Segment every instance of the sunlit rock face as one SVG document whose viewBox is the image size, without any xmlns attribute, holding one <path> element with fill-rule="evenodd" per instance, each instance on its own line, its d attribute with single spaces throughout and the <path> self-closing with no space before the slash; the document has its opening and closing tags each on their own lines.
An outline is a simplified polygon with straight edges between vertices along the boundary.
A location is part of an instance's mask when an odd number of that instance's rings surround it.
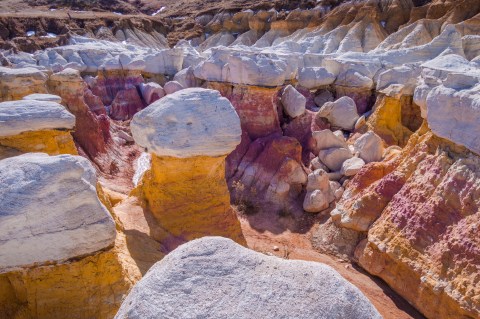
<svg viewBox="0 0 480 319">
<path fill-rule="evenodd" d="M 240 225 L 230 206 L 230 198 L 225 178 L 225 157 L 240 143 L 241 137 L 240 120 L 231 103 L 216 90 L 198 89 L 187 89 L 168 95 L 135 115 L 131 124 L 132 133 L 136 142 L 152 154 L 151 169 L 145 173 L 140 187 L 147 204 L 159 223 L 170 235 L 182 240 L 188 240 L 210 234 L 215 234 L 229 237 L 239 242 L 243 242 Z"/>
<path fill-rule="evenodd" d="M 131 285 L 135 274 L 126 272 L 126 265 L 118 253 L 115 224 L 112 217 L 97 195 L 97 181 L 93 166 L 83 157 L 67 155 L 51 156 L 40 153 L 30 153 L 0 161 L 0 180 L 2 184 L 0 204 L 2 211 L 1 215 L 0 274 L 0 314 L 14 318 L 18 316 L 49 318 L 63 318 L 67 309 L 71 316 L 91 316 L 99 318 L 110 318 L 119 306 L 119 302 Z M 105 299 L 111 299 L 112 303 L 105 303 Z"/>
<path fill-rule="evenodd" d="M 38 153 L 19 156 L 0 161 L 2 166 L 0 178 L 5 186 L 2 190 L 2 218 L 3 236 L 0 252 L 2 263 L 0 270 L 4 272 L 16 267 L 26 267 L 36 264 L 64 261 L 79 256 L 90 254 L 113 245 L 115 238 L 115 228 L 113 220 L 98 198 L 96 191 L 96 179 L 94 170 L 90 163 L 84 158 L 65 155 L 51 157 L 45 154 Z M 66 194 L 75 194 L 75 202 L 71 197 Z M 50 207 L 49 203 L 55 203 L 56 207 Z M 65 195 L 62 189 L 68 189 Z"/>
<path fill-rule="evenodd" d="M 160 262 L 154 265 L 147 275 L 135 286 L 123 304 L 115 318 L 140 318 L 177 317 L 179 312 L 186 316 L 194 316 L 216 318 L 231 316 L 238 318 L 249 318 L 254 315 L 264 318 L 277 318 L 279 312 L 289 317 L 309 318 L 313 317 L 322 318 L 340 317 L 345 318 L 381 318 L 377 311 L 364 295 L 355 287 L 342 278 L 335 270 L 323 264 L 303 261 L 287 260 L 265 255 L 245 248 L 226 238 L 214 237 L 205 237 L 180 246 Z M 266 290 L 273 292 L 268 296 L 264 295 Z M 192 277 L 196 278 L 195 283 L 187 279 Z M 290 289 L 281 289 L 285 284 Z"/>
<path fill-rule="evenodd" d="M 52 155 L 63 154 L 77 154 L 71 133 L 74 128 L 75 122 L 75 117 L 63 106 L 55 102 L 31 100 L 20 100 L 0 103 L 0 122 L 2 123 L 0 129 L 0 146 L 6 149 L 15 150 L 22 153 L 27 152 L 44 152 Z"/>
<path fill-rule="evenodd" d="M 18 100 L 32 93 L 46 93 L 46 83 L 48 76 L 43 72 L 37 69 L 30 67 L 16 69 L 0 67 L 0 101 Z"/>
</svg>

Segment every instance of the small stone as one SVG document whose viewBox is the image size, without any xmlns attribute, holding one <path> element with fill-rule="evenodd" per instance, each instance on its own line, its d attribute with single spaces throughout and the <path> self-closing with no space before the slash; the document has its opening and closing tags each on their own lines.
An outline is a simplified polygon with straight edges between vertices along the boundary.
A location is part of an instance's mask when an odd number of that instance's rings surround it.
<svg viewBox="0 0 480 319">
<path fill-rule="evenodd" d="M 318 156 L 322 163 L 323 163 L 332 171 L 339 171 L 341 168 L 344 161 L 352 157 L 353 157 L 351 151 L 346 148 L 328 148 L 330 149 L 321 150 Z"/>
<path fill-rule="evenodd" d="M 351 157 L 353 158 L 348 159 L 342 164 L 341 173 L 346 176 L 352 176 L 356 175 L 365 164 L 364 160 L 360 158 L 356 157 Z"/>
<path fill-rule="evenodd" d="M 318 117 L 322 117 L 326 118 L 333 126 L 338 128 L 350 131 L 354 129 L 356 123 L 359 117 L 357 112 L 357 108 L 354 100 L 349 97 L 345 96 L 333 102 L 328 102 L 323 105 L 317 114 Z"/>
<path fill-rule="evenodd" d="M 315 190 L 313 191 L 307 192 L 303 203 L 303 207 L 306 212 L 315 213 L 321 212 L 329 207 L 329 202 L 327 196 L 328 195 L 324 193 L 320 190 Z"/>
<path fill-rule="evenodd" d="M 292 118 L 295 118 L 301 115 L 305 112 L 306 98 L 292 86 L 288 85 L 284 90 L 281 99 L 284 110 L 287 115 Z"/>
<path fill-rule="evenodd" d="M 324 129 L 326 130 L 312 132 L 312 136 L 316 143 L 316 147 L 314 148 L 318 151 L 317 153 L 321 150 L 332 148 L 346 148 L 347 146 L 342 134 L 342 138 L 339 138 L 335 133 L 328 129 Z"/>
<path fill-rule="evenodd" d="M 306 191 L 320 190 L 324 192 L 328 191 L 329 187 L 329 181 L 327 173 L 324 170 L 318 169 L 308 175 L 307 185 L 306 189 L 308 190 Z"/>
<path fill-rule="evenodd" d="M 279 247 L 277 246 L 273 246 L 273 251 L 279 251 Z"/>
<path fill-rule="evenodd" d="M 313 172 L 314 171 L 318 169 L 321 169 L 327 172 L 329 171 L 328 167 L 321 162 L 318 158 L 319 157 L 315 157 L 310 163 L 310 168 Z"/>
</svg>

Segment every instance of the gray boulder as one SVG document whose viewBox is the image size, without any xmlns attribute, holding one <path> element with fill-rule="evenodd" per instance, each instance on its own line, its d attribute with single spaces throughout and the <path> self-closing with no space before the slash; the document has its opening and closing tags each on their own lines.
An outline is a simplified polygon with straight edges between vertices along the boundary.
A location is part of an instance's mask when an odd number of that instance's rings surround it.
<svg viewBox="0 0 480 319">
<path fill-rule="evenodd" d="M 285 318 L 312 319 L 310 318 L 375 319 L 382 318 L 369 300 L 354 286 L 348 282 L 330 267 L 320 263 L 295 260 L 286 260 L 252 251 L 241 246 L 229 239 L 218 237 L 205 237 L 187 243 L 179 247 L 153 266 L 145 276 L 135 286 L 124 301 L 115 318 L 120 319 L 195 318 L 223 319 L 228 318 L 260 318 L 264 319 Z"/>
<path fill-rule="evenodd" d="M 113 245 L 116 237 L 115 224 L 108 211 L 98 198 L 96 189 L 97 181 L 94 168 L 87 159 L 79 156 L 65 155 L 51 156 L 41 153 L 31 153 L 0 160 L 0 222 L 0 273 L 19 267 L 28 267 L 45 263 L 60 262 L 73 258 L 89 255 Z"/>
</svg>

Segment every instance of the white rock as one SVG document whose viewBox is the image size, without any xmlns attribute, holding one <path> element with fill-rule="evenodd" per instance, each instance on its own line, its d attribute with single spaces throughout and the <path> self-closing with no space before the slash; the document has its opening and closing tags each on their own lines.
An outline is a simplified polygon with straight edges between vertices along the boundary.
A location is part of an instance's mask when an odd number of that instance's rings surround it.
<svg viewBox="0 0 480 319">
<path fill-rule="evenodd" d="M 133 178 L 132 176 L 132 181 L 135 186 L 137 186 L 142 179 L 145 172 L 147 172 L 151 167 L 151 156 L 149 153 L 143 152 L 142 153 L 135 162 L 135 172 Z"/>
<path fill-rule="evenodd" d="M 82 157 L 67 155 L 51 156 L 41 153 L 30 153 L 0 161 L 0 208 L 0 273 L 15 267 L 25 267 L 48 262 L 60 262 L 73 258 L 90 254 L 113 245 L 116 235 L 115 224 L 108 211 L 99 200 L 96 190 L 97 182 L 94 169 L 88 160 Z"/>
<path fill-rule="evenodd" d="M 315 157 L 310 163 L 310 166 L 312 170 L 323 169 L 321 170 L 328 171 L 328 168 L 317 158 L 319 157 Z"/>
<path fill-rule="evenodd" d="M 358 153 L 358 156 L 366 162 L 364 163 L 376 162 L 381 161 L 383 154 L 384 150 L 383 141 L 378 135 L 371 131 L 369 131 L 361 136 L 355 141 L 354 146 L 355 153 Z"/>
<path fill-rule="evenodd" d="M 170 81 L 166 83 L 165 82 L 164 89 L 165 93 L 168 95 L 184 89 L 184 88 L 179 82 L 175 81 Z"/>
<path fill-rule="evenodd" d="M 343 148 L 330 148 L 328 149 L 320 150 L 318 157 L 321 161 L 323 163 L 332 171 L 339 171 L 341 168 L 344 161 L 354 156 L 352 154 L 349 149 Z"/>
<path fill-rule="evenodd" d="M 353 157 L 343 162 L 341 169 L 341 173 L 346 176 L 352 176 L 356 175 L 365 164 L 364 160 L 360 158 L 357 157 Z"/>
<path fill-rule="evenodd" d="M 298 83 L 302 86 L 308 89 L 313 89 L 318 87 L 332 84 L 335 80 L 336 76 L 328 71 L 327 69 L 319 67 L 307 67 L 299 69 L 298 78 Z"/>
<path fill-rule="evenodd" d="M 283 107 L 285 112 L 289 117 L 293 118 L 297 117 L 301 115 L 305 112 L 306 98 L 292 86 L 288 85 L 284 90 L 281 99 Z"/>
<path fill-rule="evenodd" d="M 75 125 L 75 119 L 74 115 L 67 111 L 65 107 L 55 102 L 51 102 L 31 100 L 21 100 L 17 101 L 13 101 L 0 103 L 0 136 L 7 136 L 16 135 L 28 131 L 33 131 L 53 129 L 73 129 Z"/>
<path fill-rule="evenodd" d="M 366 89 L 370 89 L 373 88 L 374 82 L 371 78 L 361 73 L 350 69 L 345 72 L 338 75 L 335 82 L 336 85 Z"/>
<path fill-rule="evenodd" d="M 344 148 L 348 147 L 344 139 L 337 136 L 330 130 L 328 129 L 324 129 L 326 130 L 312 132 L 312 136 L 316 143 L 316 148 L 317 152 L 323 149 L 334 148 Z"/>
<path fill-rule="evenodd" d="M 289 65 L 277 55 L 273 54 L 268 55 L 248 52 L 242 49 L 224 48 L 214 48 L 210 57 L 206 61 L 202 62 L 195 68 L 194 73 L 197 78 L 209 81 L 224 82 L 240 84 L 275 87 L 282 85 L 286 79 L 292 79 L 295 75 L 298 66 L 293 62 Z"/>
<path fill-rule="evenodd" d="M 341 171 L 336 171 L 334 172 L 330 172 L 328 173 L 328 177 L 330 181 L 340 181 L 343 177 L 344 179 L 344 175 L 339 172 Z"/>
<path fill-rule="evenodd" d="M 307 185 L 306 187 L 307 191 L 320 190 L 323 192 L 325 192 L 329 190 L 329 181 L 328 177 L 327 172 L 321 169 L 318 169 L 308 175 L 307 181 Z"/>
<path fill-rule="evenodd" d="M 321 263 L 296 260 L 287 260 L 272 256 L 268 256 L 243 247 L 226 238 L 216 237 L 204 237 L 182 245 L 153 266 L 145 276 L 137 283 L 123 303 L 116 315 L 115 319 L 200 318 L 220 319 L 227 318 L 245 319 L 250 318 L 272 319 L 277 318 L 292 318 L 305 319 L 309 318 L 380 319 L 381 317 L 369 300 L 354 286 L 347 281 L 331 268 Z"/>
<path fill-rule="evenodd" d="M 326 117 L 330 123 L 335 127 L 350 131 L 354 129 L 355 124 L 359 117 L 357 111 L 355 102 L 349 97 L 345 96 L 333 102 L 328 102 L 323 105 L 316 116 Z"/>
<path fill-rule="evenodd" d="M 134 116 L 131 123 L 131 129 L 133 137 L 137 144 L 160 156 L 171 156 L 183 158 L 203 155 L 208 156 L 220 156 L 228 154 L 240 143 L 241 137 L 240 120 L 235 110 L 229 101 L 221 96 L 218 91 L 198 88 L 188 88 L 169 95 L 152 104 Z"/>
<path fill-rule="evenodd" d="M 427 109 L 427 121 L 430 128 L 436 135 L 449 140 L 455 143 L 466 147 L 475 153 L 480 154 L 480 84 L 470 88 L 458 89 L 447 87 L 446 84 L 435 88 L 429 93 L 426 101 Z"/>
<path fill-rule="evenodd" d="M 174 76 L 173 81 L 175 81 L 179 83 L 185 88 L 194 87 L 199 87 L 201 83 L 201 81 L 195 77 L 194 73 L 194 69 L 191 65 L 190 67 L 184 69 L 180 71 Z"/>
<path fill-rule="evenodd" d="M 27 96 L 23 97 L 23 100 L 31 100 L 40 101 L 55 102 L 60 104 L 62 102 L 62 98 L 59 96 L 51 94 L 40 94 L 36 93 L 38 94 L 31 94 Z"/>
<path fill-rule="evenodd" d="M 343 194 L 344 190 L 344 189 L 338 181 L 330 181 L 330 188 L 334 195 L 335 199 L 335 200 L 339 200 Z"/>
<path fill-rule="evenodd" d="M 329 199 L 328 194 L 327 192 L 323 192 L 320 190 L 315 190 L 311 191 L 308 191 L 304 199 L 303 205 L 303 209 L 307 212 L 313 213 L 317 213 L 322 211 L 328 208 L 330 203 Z"/>
<path fill-rule="evenodd" d="M 160 84 L 153 82 L 150 82 L 146 83 L 142 83 L 139 85 L 140 91 L 144 100 L 147 104 L 148 105 L 152 103 L 165 96 L 165 92 L 163 88 L 162 88 Z"/>
</svg>

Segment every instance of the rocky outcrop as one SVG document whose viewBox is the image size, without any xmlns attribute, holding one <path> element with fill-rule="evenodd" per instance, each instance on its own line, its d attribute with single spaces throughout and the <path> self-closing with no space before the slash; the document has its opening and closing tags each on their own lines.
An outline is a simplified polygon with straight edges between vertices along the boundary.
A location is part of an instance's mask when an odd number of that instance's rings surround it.
<svg viewBox="0 0 480 319">
<path fill-rule="evenodd" d="M 64 154 L 78 154 L 70 131 L 74 130 L 75 121 L 75 117 L 63 106 L 55 102 L 31 100 L 20 100 L 0 103 L 0 121 L 2 124 L 0 127 L 0 146 L 16 150 L 20 152 L 44 152 L 51 155 Z"/>
<path fill-rule="evenodd" d="M 115 239 L 115 224 L 109 213 L 99 200 L 96 191 L 96 179 L 94 169 L 85 158 L 66 155 L 52 157 L 41 154 L 28 154 L 0 161 L 0 178 L 5 184 L 1 191 L 3 219 L 0 226 L 2 235 L 0 249 L 1 262 L 0 272 L 5 272 L 18 267 L 27 267 L 37 264 L 54 263 L 64 261 L 79 256 L 88 255 L 112 246 Z M 71 194 L 75 194 L 75 200 L 65 195 L 64 188 Z M 32 194 L 36 200 L 31 202 Z M 56 203 L 52 208 L 50 202 Z"/>
<path fill-rule="evenodd" d="M 121 254 L 117 247 L 121 244 L 122 238 L 116 238 L 116 227 L 112 217 L 97 195 L 97 182 L 94 169 L 87 159 L 81 157 L 68 155 L 51 156 L 39 153 L 34 153 L 0 160 L 0 179 L 4 187 L 0 190 L 0 206 L 2 207 L 0 249 L 0 291 L 0 316 L 15 318 L 21 316 L 44 318 L 63 318 L 67 310 L 70 316 L 81 317 L 111 318 L 118 307 L 122 297 L 128 290 L 137 275 L 132 268 L 127 272 L 128 262 L 120 258 Z"/>
<path fill-rule="evenodd" d="M 45 73 L 35 68 L 30 67 L 14 69 L 10 68 L 0 67 L 0 101 L 18 100 L 32 93 L 47 93 L 46 84 L 48 77 Z"/>
<path fill-rule="evenodd" d="M 266 318 L 275 318 L 280 314 L 288 317 L 309 318 L 313 317 L 322 318 L 340 317 L 345 318 L 381 318 L 377 311 L 360 291 L 341 277 L 337 272 L 323 264 L 301 261 L 286 260 L 261 254 L 244 248 L 225 238 L 207 237 L 182 245 L 153 267 L 147 275 L 136 285 L 123 304 L 115 318 L 146 318 L 195 316 L 215 318 L 233 317 L 240 318 L 248 318 L 252 316 Z M 197 279 L 194 283 L 186 279 L 193 276 Z M 265 290 L 269 290 L 271 294 L 265 295 Z"/>
<path fill-rule="evenodd" d="M 476 0 L 304 1 L 237 2 L 234 9 L 223 2 L 197 4 L 215 9 L 189 14 L 165 14 L 185 1 L 181 0 L 156 12 L 168 24 L 169 42 L 176 42 L 177 31 L 189 36 L 170 50 L 154 19 L 140 26 L 134 17 L 110 18 L 97 23 L 84 21 L 84 31 L 67 29 L 43 51 L 47 40 L 40 40 L 46 29 L 66 25 L 59 10 L 58 25 L 50 26 L 51 18 L 25 20 L 31 31 L 15 24 L 20 14 L 0 19 L 0 38 L 24 38 L 0 44 L 0 99 L 63 103 L 76 119 L 73 134 L 79 153 L 92 160 L 112 202 L 123 208 L 120 216 L 131 222 L 125 235 L 130 246 L 146 252 L 137 254 L 143 272 L 166 251 L 184 241 L 213 233 L 242 241 L 239 224 L 228 203 L 236 205 L 244 228 L 262 238 L 270 234 L 284 238 L 312 235 L 315 248 L 355 260 L 370 273 L 379 276 L 430 318 L 478 317 L 478 290 L 472 283 L 478 282 L 476 229 L 477 191 L 479 70 L 479 4 Z M 53 154 L 61 153 L 72 129 L 53 127 L 0 138 L 0 159 L 37 149 Z M 99 256 L 123 248 L 119 234 L 114 247 L 65 263 L 86 267 L 85 260 L 102 263 Z M 8 292 L 9 304 L 29 305 L 30 309 L 42 309 L 23 295 Z M 12 290 L 13 277 L 2 275 L 0 293 Z M 99 317 L 92 307 L 86 307 L 86 317 Z M 220 94 L 209 91 L 187 89 L 199 86 L 218 90 Z M 134 184 L 138 186 L 127 201 L 122 200 Z M 73 12 L 69 26 L 80 22 Z M 102 299 L 110 297 L 100 283 Z M 17 51 L 27 46 L 33 54 Z M 47 270 L 48 264 L 31 268 Z M 254 10 L 239 10 L 255 4 Z M 16 292 L 25 290 L 22 285 L 16 286 Z M 54 93 L 59 98 L 37 93 Z M 139 159 L 141 146 L 146 152 Z"/>
<path fill-rule="evenodd" d="M 350 183 L 337 207 L 330 215 L 339 232 L 367 233 L 367 238 L 356 247 L 355 256 L 366 270 L 382 278 L 410 301 L 428 317 L 442 318 L 459 317 L 475 317 L 478 312 L 478 301 L 473 296 L 478 295 L 475 285 L 469 284 L 478 281 L 479 273 L 474 270 L 479 255 L 475 248 L 478 244 L 473 231 L 477 225 L 478 203 L 470 196 L 476 193 L 477 156 L 454 144 L 436 136 L 424 128 L 412 136 L 402 154 L 388 161 L 365 166 Z M 349 248 L 342 248 L 351 254 L 361 236 L 351 234 Z M 329 242 L 336 246 L 341 237 Z M 451 269 L 447 274 L 442 270 L 446 268 Z M 466 270 L 466 263 L 471 267 Z"/>
<path fill-rule="evenodd" d="M 233 107 L 227 99 L 221 97 L 217 91 L 204 89 L 185 89 L 166 96 L 135 115 L 131 124 L 132 133 L 136 142 L 152 154 L 152 162 L 150 170 L 145 173 L 140 188 L 147 205 L 161 226 L 170 235 L 183 240 L 188 240 L 210 234 L 216 234 L 232 238 L 237 241 L 244 242 L 239 223 L 231 208 L 228 190 L 225 179 L 225 158 L 240 142 L 241 135 L 240 120 Z"/>
</svg>

